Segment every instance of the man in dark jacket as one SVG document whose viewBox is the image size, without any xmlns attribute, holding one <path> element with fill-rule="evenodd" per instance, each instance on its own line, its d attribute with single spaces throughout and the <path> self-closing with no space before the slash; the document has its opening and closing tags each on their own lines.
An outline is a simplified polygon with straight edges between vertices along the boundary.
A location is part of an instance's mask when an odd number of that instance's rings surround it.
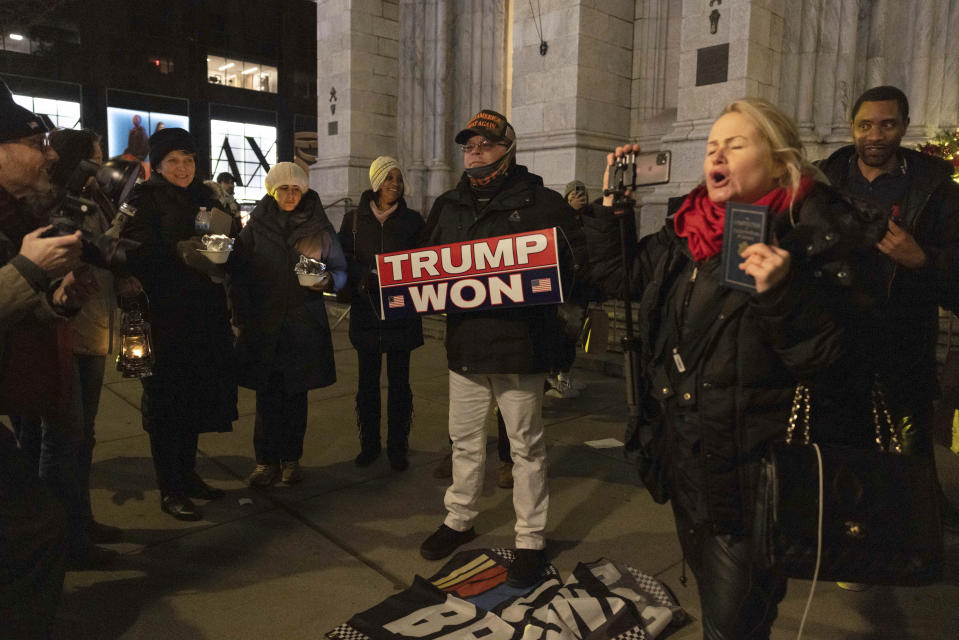
<svg viewBox="0 0 959 640">
<path fill-rule="evenodd" d="M 421 554 L 428 559 L 441 559 L 474 537 L 473 522 L 478 513 L 475 506 L 482 489 L 485 454 L 485 419 L 494 399 L 504 417 L 512 451 L 514 487 L 513 499 L 516 516 L 516 557 L 509 569 L 508 582 L 516 587 L 534 585 L 545 567 L 544 538 L 548 507 L 546 452 L 541 415 L 545 373 L 553 366 L 563 343 L 555 306 L 534 306 L 448 314 L 446 342 L 450 383 L 449 431 L 453 444 L 453 481 L 444 498 L 448 514 L 443 525 L 421 545 Z M 486 238 L 558 226 L 574 256 L 572 263 L 583 263 L 585 242 L 580 228 L 575 225 L 568 205 L 559 194 L 543 187 L 542 179 L 515 163 L 515 132 L 504 116 L 494 111 L 482 110 L 456 135 L 456 142 L 463 145 L 465 172 L 456 188 L 440 196 L 433 205 L 424 233 L 424 244 L 434 245 Z"/>
<path fill-rule="evenodd" d="M 854 144 L 839 149 L 819 166 L 840 191 L 885 206 L 891 211 L 887 234 L 876 246 L 888 259 L 881 263 L 880 283 L 885 297 L 878 302 L 878 317 L 882 330 L 875 348 L 881 378 L 897 421 L 903 426 L 906 449 L 933 460 L 933 402 L 936 388 L 935 347 L 938 335 L 938 305 L 953 311 L 959 310 L 959 186 L 950 179 L 954 169 L 950 163 L 899 146 L 909 123 L 907 98 L 897 87 L 881 86 L 866 90 L 853 106 L 851 117 Z M 946 509 L 944 515 L 957 524 L 953 509 Z"/>
<path fill-rule="evenodd" d="M 42 326 L 51 326 L 51 336 L 55 339 L 55 323 L 79 308 L 72 299 L 74 277 L 59 279 L 79 262 L 81 247 L 79 234 L 61 237 L 40 238 L 46 222 L 29 203 L 41 199 L 52 190 L 47 171 L 57 157 L 46 141 L 46 127 L 38 117 L 16 104 L 0 82 L 0 364 L 0 398 L 7 399 L 15 390 L 11 368 L 24 363 L 11 362 L 12 345 L 18 336 Z M 0 424 L 0 613 L 5 637 L 30 638 L 48 637 L 58 604 L 64 573 L 66 515 L 54 495 L 38 482 L 36 461 L 23 454 L 6 425 Z M 10 406 L 0 406 L 0 411 L 10 411 Z"/>
</svg>

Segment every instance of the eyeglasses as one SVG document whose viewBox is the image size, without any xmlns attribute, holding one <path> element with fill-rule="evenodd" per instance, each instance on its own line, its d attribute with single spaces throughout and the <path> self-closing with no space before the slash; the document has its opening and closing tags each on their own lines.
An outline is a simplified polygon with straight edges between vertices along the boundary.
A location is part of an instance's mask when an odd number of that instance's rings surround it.
<svg viewBox="0 0 959 640">
<path fill-rule="evenodd" d="M 493 142 L 485 139 L 480 142 L 475 144 L 469 144 L 461 145 L 462 153 L 467 154 L 472 153 L 474 150 L 482 153 L 496 146 L 505 146 L 505 144 L 501 142 Z"/>
<path fill-rule="evenodd" d="M 49 139 L 46 134 L 42 134 L 19 139 L 12 141 L 14 144 L 18 144 L 29 147 L 42 153 L 44 153 L 51 147 Z"/>
</svg>

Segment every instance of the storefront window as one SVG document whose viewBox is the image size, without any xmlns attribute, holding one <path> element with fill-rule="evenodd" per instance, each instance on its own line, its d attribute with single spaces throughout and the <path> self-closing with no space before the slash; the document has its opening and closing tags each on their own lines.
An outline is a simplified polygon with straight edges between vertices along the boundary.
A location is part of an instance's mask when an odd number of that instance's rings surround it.
<svg viewBox="0 0 959 640">
<path fill-rule="evenodd" d="M 223 172 L 239 175 L 241 184 L 237 184 L 234 195 L 237 200 L 258 200 L 265 195 L 264 179 L 268 171 L 276 162 L 276 127 L 212 119 L 210 123 L 211 133 L 211 176 L 216 176 Z"/>
<path fill-rule="evenodd" d="M 148 138 L 158 130 L 167 127 L 176 127 L 189 130 L 189 120 L 188 116 L 144 110 L 135 110 L 113 107 L 108 107 L 107 111 L 108 141 L 109 156 L 116 156 L 128 153 L 143 161 L 147 160 L 149 152 Z"/>
<path fill-rule="evenodd" d="M 34 113 L 46 115 L 56 127 L 76 129 L 81 128 L 80 103 L 76 102 L 42 98 L 18 94 L 14 94 L 13 98 L 16 103 Z"/>
<path fill-rule="evenodd" d="M 257 91 L 275 93 L 277 92 L 277 67 L 252 62 L 212 55 L 207 57 L 208 73 L 208 83 Z"/>
<path fill-rule="evenodd" d="M 20 53 L 30 54 L 34 48 L 32 40 L 23 29 L 15 30 L 0 34 L 0 40 L 3 50 Z"/>
</svg>

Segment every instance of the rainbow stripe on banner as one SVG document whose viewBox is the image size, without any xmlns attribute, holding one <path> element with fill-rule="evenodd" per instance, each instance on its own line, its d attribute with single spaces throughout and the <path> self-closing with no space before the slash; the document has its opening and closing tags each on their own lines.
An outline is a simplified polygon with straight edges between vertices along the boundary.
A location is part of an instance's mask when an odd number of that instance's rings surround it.
<svg viewBox="0 0 959 640">
<path fill-rule="evenodd" d="M 377 255 L 377 269 L 381 294 L 381 319 L 392 319 L 417 314 L 428 314 L 562 303 L 564 299 L 561 275 L 559 271 L 556 228 L 534 231 Z"/>
</svg>

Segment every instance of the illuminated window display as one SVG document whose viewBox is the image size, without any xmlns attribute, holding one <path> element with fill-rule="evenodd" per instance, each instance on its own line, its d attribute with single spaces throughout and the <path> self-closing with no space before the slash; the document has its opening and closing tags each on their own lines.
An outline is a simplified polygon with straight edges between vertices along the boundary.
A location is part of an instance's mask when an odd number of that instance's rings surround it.
<svg viewBox="0 0 959 640">
<path fill-rule="evenodd" d="M 62 128 L 81 129 L 80 102 L 42 98 L 17 94 L 13 94 L 14 102 L 34 113 L 47 115 L 56 127 Z"/>
<path fill-rule="evenodd" d="M 207 72 L 208 83 L 263 92 L 277 93 L 277 67 L 219 56 L 209 55 L 207 59 L 208 72 Z"/>
<path fill-rule="evenodd" d="M 147 140 L 158 128 L 171 127 L 177 127 L 189 130 L 189 120 L 188 116 L 159 112 L 111 107 L 107 107 L 107 128 L 109 156 L 114 156 L 129 153 L 141 160 L 146 160 L 149 150 Z"/>
<path fill-rule="evenodd" d="M 270 167 L 276 163 L 276 127 L 223 120 L 211 119 L 210 123 L 211 135 L 211 170 L 210 175 L 215 176 L 225 172 L 240 176 L 240 180 L 235 189 L 235 197 L 239 200 L 258 200 L 265 195 L 264 179 Z"/>
</svg>

